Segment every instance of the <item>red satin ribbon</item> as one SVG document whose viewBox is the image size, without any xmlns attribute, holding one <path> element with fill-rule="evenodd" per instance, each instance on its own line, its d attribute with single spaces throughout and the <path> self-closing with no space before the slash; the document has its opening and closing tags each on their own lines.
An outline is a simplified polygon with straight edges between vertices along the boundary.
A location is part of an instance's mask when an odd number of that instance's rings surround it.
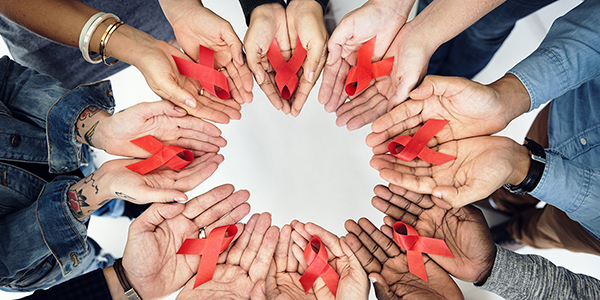
<svg viewBox="0 0 600 300">
<path fill-rule="evenodd" d="M 440 165 L 457 158 L 456 157 L 434 151 L 426 147 L 427 143 L 450 121 L 444 120 L 430 119 L 421 127 L 413 137 L 402 135 L 391 141 L 388 145 L 388 151 L 393 155 L 407 162 L 412 160 L 418 157 L 428 162 L 436 165 Z M 398 144 L 404 146 L 401 152 L 397 151 Z"/>
<path fill-rule="evenodd" d="M 413 227 L 405 223 L 399 221 L 394 224 L 394 239 L 397 245 L 401 247 L 407 251 L 407 258 L 409 270 L 411 273 L 428 282 L 428 280 L 422 256 L 423 253 L 455 258 L 443 240 L 426 237 L 421 237 Z M 399 230 L 405 231 L 400 233 Z M 405 230 L 402 230 L 403 226 Z"/>
<path fill-rule="evenodd" d="M 230 98 L 228 81 L 225 75 L 214 69 L 214 51 L 201 45 L 199 47 L 199 58 L 197 64 L 193 62 L 174 56 L 173 57 L 174 59 L 180 74 L 186 76 L 197 79 L 205 90 L 221 99 L 228 99 Z"/>
<path fill-rule="evenodd" d="M 363 45 L 358 52 L 358 57 L 357 66 L 350 69 L 346 81 L 345 90 L 348 95 L 352 96 L 365 90 L 369 85 L 371 80 L 380 77 L 390 74 L 393 66 L 394 56 L 375 63 L 371 63 L 371 60 L 375 45 L 376 37 L 374 37 Z"/>
<path fill-rule="evenodd" d="M 335 298 L 339 279 L 339 276 L 328 263 L 328 253 L 326 249 L 319 238 L 315 236 L 311 240 L 304 251 L 304 257 L 309 266 L 308 268 L 299 280 L 307 294 L 311 287 L 318 277 L 321 277 Z"/>
<path fill-rule="evenodd" d="M 216 267 L 219 254 L 225 250 L 230 244 L 238 231 L 237 227 L 234 225 L 228 225 L 215 228 L 210 233 L 206 239 L 186 239 L 176 254 L 202 255 L 198 269 L 193 289 L 212 279 Z M 227 233 L 228 237 L 224 237 Z"/>
<path fill-rule="evenodd" d="M 191 151 L 182 148 L 174 145 L 166 146 L 151 135 L 149 135 L 133 140 L 130 142 L 136 145 L 152 154 L 153 156 L 142 161 L 125 166 L 129 169 L 139 174 L 143 175 L 163 165 L 173 169 L 180 170 L 187 166 L 193 161 L 194 157 Z M 183 153 L 184 158 L 181 158 L 178 154 Z"/>
<path fill-rule="evenodd" d="M 298 85 L 299 81 L 298 77 L 296 75 L 305 59 L 308 52 L 303 47 L 298 36 L 297 40 L 296 49 L 289 61 L 286 61 L 280 50 L 276 40 L 274 39 L 267 53 L 267 57 L 276 72 L 275 79 L 276 84 L 283 99 L 289 100 L 296 89 Z"/>
</svg>

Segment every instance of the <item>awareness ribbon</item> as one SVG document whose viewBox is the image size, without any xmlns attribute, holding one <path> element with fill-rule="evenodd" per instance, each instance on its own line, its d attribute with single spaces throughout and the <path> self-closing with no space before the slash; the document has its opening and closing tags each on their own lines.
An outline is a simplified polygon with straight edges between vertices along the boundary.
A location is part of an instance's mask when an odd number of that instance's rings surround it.
<svg viewBox="0 0 600 300">
<path fill-rule="evenodd" d="M 230 244 L 238 231 L 237 227 L 234 225 L 228 225 L 215 228 L 210 233 L 207 238 L 199 239 L 186 239 L 176 254 L 202 255 L 199 265 L 193 289 L 212 279 L 217 263 L 219 253 L 223 252 Z"/>
<path fill-rule="evenodd" d="M 299 82 L 297 75 L 296 75 L 305 59 L 308 52 L 303 47 L 298 36 L 297 40 L 296 49 L 289 61 L 286 62 L 279 48 L 277 41 L 274 39 L 267 53 L 267 57 L 276 72 L 275 78 L 275 82 L 283 99 L 289 100 L 296 89 Z"/>
<path fill-rule="evenodd" d="M 352 96 L 365 90 L 369 85 L 371 80 L 380 77 L 390 74 L 393 66 L 394 57 L 391 57 L 379 62 L 371 63 L 371 60 L 375 45 L 376 37 L 374 37 L 363 45 L 358 52 L 358 56 L 357 65 L 350 69 L 346 81 L 345 90 L 348 95 Z"/>
<path fill-rule="evenodd" d="M 142 161 L 125 166 L 129 169 L 139 174 L 143 175 L 163 165 L 176 170 L 181 170 L 193 161 L 194 157 L 191 151 L 182 148 L 174 145 L 166 146 L 151 135 L 146 135 L 146 136 L 130 141 L 130 142 L 151 153 L 153 156 Z M 181 158 L 178 154 L 183 153 L 184 158 Z"/>
<path fill-rule="evenodd" d="M 436 165 L 440 165 L 456 158 L 457 157 L 433 151 L 425 145 L 450 121 L 444 120 L 430 119 L 421 127 L 413 137 L 402 135 L 391 141 L 388 145 L 388 151 L 396 157 L 408 162 L 418 157 L 425 161 Z M 399 144 L 405 147 L 399 153 L 396 148 Z"/>
<path fill-rule="evenodd" d="M 304 251 L 304 255 L 305 259 L 308 264 L 308 268 L 299 280 L 307 294 L 314 282 L 320 277 L 322 278 L 326 285 L 335 297 L 338 284 L 339 276 L 328 263 L 328 253 L 326 249 L 319 238 L 315 236 L 311 240 Z"/>
<path fill-rule="evenodd" d="M 408 224 L 399 221 L 394 224 L 394 240 L 398 246 L 404 248 L 407 252 L 407 258 L 409 270 L 411 273 L 428 282 L 427 276 L 422 256 L 422 253 L 437 255 L 454 258 L 454 257 L 444 241 L 440 239 L 419 236 L 416 230 Z"/>
<path fill-rule="evenodd" d="M 230 98 L 228 81 L 225 75 L 214 69 L 214 51 L 201 45 L 199 47 L 199 58 L 197 64 L 193 62 L 174 56 L 172 56 L 174 59 L 180 74 L 189 77 L 193 78 L 198 80 L 203 88 L 208 92 L 223 100 Z M 216 91 L 215 87 L 220 89 Z"/>
</svg>

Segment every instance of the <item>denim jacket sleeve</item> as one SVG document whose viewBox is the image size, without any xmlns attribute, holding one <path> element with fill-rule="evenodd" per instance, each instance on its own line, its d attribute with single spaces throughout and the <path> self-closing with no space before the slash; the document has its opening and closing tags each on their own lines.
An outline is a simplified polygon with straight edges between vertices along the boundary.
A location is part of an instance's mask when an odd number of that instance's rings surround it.
<svg viewBox="0 0 600 300">
<path fill-rule="evenodd" d="M 495 293 L 506 299 L 554 299 L 558 300 L 567 299 L 600 299 L 600 280 L 581 274 L 576 274 L 562 267 L 558 267 L 548 260 L 538 255 L 522 255 L 505 249 L 496 245 L 496 257 L 491 275 L 481 289 Z"/>
<path fill-rule="evenodd" d="M 93 84 L 80 86 L 70 91 L 66 89 L 55 79 L 19 65 L 7 57 L 2 57 L 0 61 L 0 119 L 3 125 L 0 129 L 0 159 L 25 162 L 48 163 L 50 173 L 62 173 L 71 171 L 87 163 L 82 154 L 81 143 L 78 143 L 74 134 L 77 118 L 87 107 L 94 106 L 112 113 L 114 106 L 114 102 L 109 82 L 101 82 Z M 16 145 L 10 141 L 18 136 L 20 142 Z"/>
<path fill-rule="evenodd" d="M 555 21 L 542 43 L 532 54 L 512 68 L 509 72 L 515 75 L 523 84 L 529 93 L 531 101 L 530 110 L 536 109 L 541 105 L 548 102 L 573 89 L 595 77 L 600 75 L 600 29 L 600 3 L 596 1 L 585 1 Z"/>
</svg>

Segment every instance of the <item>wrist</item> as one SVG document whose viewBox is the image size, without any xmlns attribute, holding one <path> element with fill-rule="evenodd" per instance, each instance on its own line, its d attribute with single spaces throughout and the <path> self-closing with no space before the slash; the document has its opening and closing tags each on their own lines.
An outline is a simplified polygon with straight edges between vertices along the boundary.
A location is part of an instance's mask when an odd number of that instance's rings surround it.
<svg viewBox="0 0 600 300">
<path fill-rule="evenodd" d="M 526 137 L 526 142 L 524 146 L 527 150 L 527 159 L 522 158 L 521 154 L 517 164 L 521 166 L 515 167 L 515 176 L 511 176 L 504 187 L 513 193 L 521 194 L 528 193 L 534 190 L 542 178 L 546 163 L 546 154 L 542 146 L 536 142 Z M 529 162 L 528 167 L 525 169 L 526 162 Z M 527 170 L 525 175 L 523 178 L 523 172 Z M 523 150 L 521 146 L 521 153 Z"/>
<path fill-rule="evenodd" d="M 392 11 L 396 15 L 405 22 L 407 19 L 414 2 L 415 1 L 411 1 L 401 0 L 400 1 L 394 0 L 370 0 L 366 3 L 381 7 L 388 11 Z"/>
<path fill-rule="evenodd" d="M 98 183 L 100 176 L 98 176 L 98 170 L 70 187 L 67 192 L 67 196 L 68 206 L 72 214 L 77 220 L 82 221 L 84 220 L 105 204 L 109 202 L 113 197 L 111 197 L 104 192 L 104 189 L 100 188 Z"/>
<path fill-rule="evenodd" d="M 144 49 L 154 47 L 156 41 L 153 37 L 146 33 L 126 24 L 124 24 L 118 28 L 111 37 L 110 41 L 105 50 L 106 55 L 135 66 L 139 69 L 139 59 L 143 59 Z"/>
<path fill-rule="evenodd" d="M 254 20 L 260 20 L 266 18 L 278 19 L 278 16 L 285 16 L 286 11 L 284 6 L 279 3 L 268 3 L 260 5 L 253 9 L 250 15 L 250 24 Z"/>
<path fill-rule="evenodd" d="M 503 107 L 505 125 L 517 117 L 525 113 L 529 110 L 531 103 L 530 97 L 528 91 L 519 79 L 514 74 L 507 74 L 498 80 L 490 84 L 489 87 L 493 89 L 497 95 L 497 97 Z"/>
<path fill-rule="evenodd" d="M 113 300 L 128 300 L 122 287 L 118 280 L 116 273 L 113 266 L 108 267 L 103 269 L 103 273 L 110 292 L 111 296 Z"/>
<path fill-rule="evenodd" d="M 159 3 L 166 18 L 172 26 L 182 15 L 183 15 L 188 11 L 194 8 L 191 6 L 197 6 L 204 7 L 200 0 L 159 0 Z"/>
<path fill-rule="evenodd" d="M 513 170 L 510 176 L 506 180 L 505 184 L 516 185 L 520 184 L 526 178 L 530 165 L 530 152 L 526 147 L 522 145 L 518 145 L 516 151 L 515 155 L 513 157 Z"/>
<path fill-rule="evenodd" d="M 104 142 L 102 137 L 97 135 L 98 131 L 98 127 L 100 122 L 112 116 L 107 112 L 99 108 L 94 106 L 90 106 L 83 111 L 79 116 L 76 123 L 76 137 L 77 141 L 86 145 L 100 149 L 103 149 Z"/>
</svg>

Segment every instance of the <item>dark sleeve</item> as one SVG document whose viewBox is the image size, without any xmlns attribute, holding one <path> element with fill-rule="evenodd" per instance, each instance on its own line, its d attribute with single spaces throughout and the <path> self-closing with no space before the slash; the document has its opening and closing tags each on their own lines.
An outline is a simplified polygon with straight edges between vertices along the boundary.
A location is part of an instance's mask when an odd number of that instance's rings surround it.
<svg viewBox="0 0 600 300">
<path fill-rule="evenodd" d="M 49 299 L 62 300 L 101 300 L 112 299 L 103 273 L 101 269 L 98 269 L 60 284 L 46 290 L 39 290 L 29 296 L 21 299 L 32 300 L 45 300 Z"/>
<path fill-rule="evenodd" d="M 329 0 L 315 0 L 316 2 L 320 4 L 323 10 L 323 14 L 325 15 L 326 9 L 329 2 Z M 293 0 L 288 0 L 288 4 L 291 1 Z"/>
<path fill-rule="evenodd" d="M 281 4 L 284 7 L 286 7 L 286 4 L 284 0 L 239 0 L 246 20 L 246 24 L 249 25 L 251 12 L 257 7 L 264 4 L 277 3 Z"/>
</svg>

